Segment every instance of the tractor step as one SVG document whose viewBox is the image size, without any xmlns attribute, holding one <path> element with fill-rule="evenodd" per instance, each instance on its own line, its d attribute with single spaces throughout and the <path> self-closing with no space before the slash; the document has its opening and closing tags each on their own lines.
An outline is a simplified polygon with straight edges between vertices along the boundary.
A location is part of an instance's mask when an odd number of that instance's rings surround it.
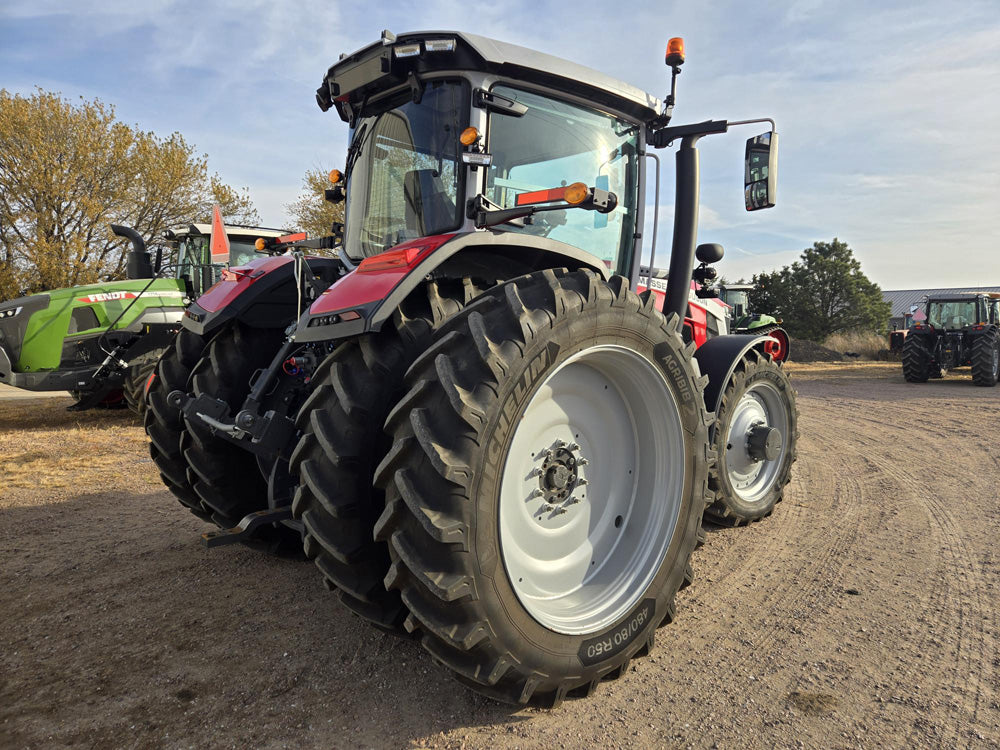
<svg viewBox="0 0 1000 750">
<path fill-rule="evenodd" d="M 291 506 L 287 505 L 270 509 L 254 512 L 245 516 L 237 526 L 227 529 L 221 529 L 204 533 L 201 536 L 203 544 L 209 548 L 242 542 L 252 538 L 256 530 L 263 525 L 284 521 L 292 517 Z"/>
</svg>

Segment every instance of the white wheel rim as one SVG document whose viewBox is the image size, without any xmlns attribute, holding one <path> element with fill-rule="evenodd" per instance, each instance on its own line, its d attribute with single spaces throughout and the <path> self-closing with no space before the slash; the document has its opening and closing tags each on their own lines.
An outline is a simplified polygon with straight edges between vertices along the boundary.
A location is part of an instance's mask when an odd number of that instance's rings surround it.
<svg viewBox="0 0 1000 750">
<path fill-rule="evenodd" d="M 776 388 L 768 382 L 761 381 L 751 385 L 734 408 L 729 424 L 725 449 L 722 459 L 729 483 L 736 495 L 744 502 L 750 504 L 765 501 L 777 478 L 788 451 L 789 416 L 783 398 Z M 781 447 L 778 455 L 773 459 L 756 459 L 751 455 L 748 444 L 751 431 L 758 426 L 776 428 L 781 436 Z"/>
<path fill-rule="evenodd" d="M 684 435 L 677 404 L 659 366 L 631 349 L 611 345 L 589 348 L 571 357 L 544 380 L 529 402 L 513 434 L 501 481 L 498 516 L 502 560 L 516 597 L 534 619 L 550 630 L 565 634 L 590 634 L 610 625 L 636 605 L 654 577 L 673 538 L 680 511 L 684 481 Z"/>
</svg>

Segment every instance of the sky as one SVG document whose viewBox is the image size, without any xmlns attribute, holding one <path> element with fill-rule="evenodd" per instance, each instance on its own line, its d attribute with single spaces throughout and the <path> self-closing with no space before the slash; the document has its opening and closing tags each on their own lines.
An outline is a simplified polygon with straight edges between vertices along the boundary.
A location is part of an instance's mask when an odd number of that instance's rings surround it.
<svg viewBox="0 0 1000 750">
<path fill-rule="evenodd" d="M 0 5 L 0 88 L 29 96 L 37 88 L 110 103 L 122 121 L 165 136 L 176 130 L 209 159 L 209 168 L 231 185 L 248 188 L 266 226 L 288 225 L 284 206 L 296 198 L 306 169 L 343 167 L 348 129 L 334 111 L 320 112 L 313 95 L 336 58 L 378 39 L 382 30 L 459 29 L 530 47 L 592 67 L 664 98 L 670 82 L 662 57 L 668 37 L 684 36 L 687 59 L 680 77 L 673 123 L 773 117 L 780 137 L 778 206 L 749 214 L 743 208 L 743 155 L 745 139 L 765 128 L 744 127 L 700 141 L 702 184 L 699 241 L 723 243 L 727 255 L 716 267 L 729 280 L 791 264 L 812 243 L 837 238 L 850 244 L 865 273 L 885 290 L 1000 284 L 1000 0 L 935 2 L 766 2 L 660 1 L 626 3 L 511 0 L 495 3 L 303 0 L 1 0 Z M 663 150 L 658 259 L 665 263 L 673 200 L 673 156 Z"/>
</svg>

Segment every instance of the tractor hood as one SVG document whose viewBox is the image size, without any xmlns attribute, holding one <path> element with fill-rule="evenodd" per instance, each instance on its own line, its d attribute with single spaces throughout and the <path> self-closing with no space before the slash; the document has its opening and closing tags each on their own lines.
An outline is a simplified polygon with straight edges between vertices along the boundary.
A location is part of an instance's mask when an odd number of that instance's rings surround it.
<svg viewBox="0 0 1000 750">
<path fill-rule="evenodd" d="M 29 321 L 34 313 L 48 308 L 51 297 L 47 294 L 39 294 L 15 299 L 0 303 L 0 379 L 10 374 L 14 364 L 18 361 Z"/>
<path fill-rule="evenodd" d="M 343 121 L 350 121 L 371 95 L 408 83 L 408 76 L 443 71 L 478 71 L 544 85 L 647 121 L 660 114 L 661 103 L 657 98 L 640 89 L 582 65 L 516 45 L 468 33 L 451 31 L 414 31 L 393 36 L 389 34 L 382 39 L 343 57 L 329 69 L 317 93 L 317 102 L 324 112 L 335 105 Z"/>
</svg>

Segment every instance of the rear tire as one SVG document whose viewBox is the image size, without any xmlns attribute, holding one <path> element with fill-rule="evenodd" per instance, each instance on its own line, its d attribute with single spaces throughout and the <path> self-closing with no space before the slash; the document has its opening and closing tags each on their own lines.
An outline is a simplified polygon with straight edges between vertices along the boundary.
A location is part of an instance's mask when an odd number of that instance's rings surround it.
<svg viewBox="0 0 1000 750">
<path fill-rule="evenodd" d="M 155 370 L 162 351 L 156 351 L 145 358 L 129 366 L 123 381 L 123 393 L 125 401 L 132 412 L 143 418 L 146 410 L 145 393 L 146 383 Z"/>
<path fill-rule="evenodd" d="M 181 446 L 188 469 L 188 479 L 214 523 L 222 528 L 235 527 L 245 515 L 268 508 L 268 484 L 254 454 L 217 436 L 201 420 L 185 418 L 186 429 L 181 436 Z M 186 390 L 196 396 L 207 394 L 228 404 L 231 414 L 240 409 L 251 388 L 251 380 L 257 370 L 270 364 L 283 340 L 282 329 L 261 329 L 234 322 L 215 335 L 201 358 L 192 369 Z M 281 524 L 262 526 L 251 546 L 264 548 L 271 552 L 282 554 L 301 552 L 301 536 L 297 531 Z"/>
<path fill-rule="evenodd" d="M 905 338 L 902 353 L 902 365 L 904 378 L 907 382 L 918 383 L 926 382 L 931 375 L 930 354 L 922 338 L 911 334 Z"/>
<path fill-rule="evenodd" d="M 348 608 L 381 628 L 398 631 L 407 613 L 396 591 L 386 591 L 382 581 L 390 565 L 386 545 L 373 539 L 373 528 L 384 507 L 384 492 L 372 485 L 373 471 L 392 444 L 382 428 L 389 410 L 403 394 L 403 375 L 416 357 L 429 345 L 433 328 L 445 321 L 480 291 L 468 280 L 451 284 L 429 283 L 426 297 L 415 294 L 381 330 L 343 343 L 323 361 L 312 378 L 313 391 L 298 413 L 297 424 L 303 434 L 290 460 L 290 472 L 299 479 L 293 504 L 293 517 L 302 520 L 305 528 L 305 552 L 323 573 L 326 583 Z"/>
<path fill-rule="evenodd" d="M 971 363 L 973 382 L 976 386 L 991 387 L 996 385 L 1000 376 L 1000 338 L 996 327 L 990 327 L 977 336 L 972 346 Z"/>
<path fill-rule="evenodd" d="M 797 411 L 794 391 L 783 369 L 774 361 L 752 349 L 737 366 L 721 398 L 713 433 L 713 443 L 718 459 L 709 476 L 709 486 L 715 498 L 705 513 L 715 523 L 736 526 L 761 519 L 771 514 L 791 476 L 792 464 L 796 461 L 797 431 Z M 778 430 L 781 440 L 780 451 L 772 458 L 752 456 L 749 446 L 752 431 L 759 429 L 759 425 Z"/>
<path fill-rule="evenodd" d="M 650 295 L 645 305 L 619 276 L 608 283 L 592 272 L 542 271 L 521 277 L 487 293 L 447 323 L 407 375 L 408 392 L 391 412 L 385 428 L 395 436 L 393 446 L 378 470 L 376 484 L 386 488 L 386 508 L 376 527 L 377 538 L 389 541 L 392 566 L 384 582 L 399 593 L 411 613 L 404 625 L 463 683 L 494 699 L 519 704 L 557 705 L 566 696 L 589 695 L 600 681 L 624 675 L 631 660 L 652 648 L 655 628 L 673 620 L 675 592 L 691 580 L 690 555 L 696 543 L 707 496 L 707 471 L 711 458 L 702 392 L 705 384 L 679 334 L 679 318 L 663 319 Z M 549 533 L 552 544 L 539 543 Z"/>
<path fill-rule="evenodd" d="M 201 519 L 211 521 L 210 512 L 203 506 L 188 477 L 188 466 L 181 449 L 181 436 L 186 430 L 180 411 L 167 403 L 167 396 L 174 390 L 186 391 L 191 370 L 203 354 L 207 342 L 202 336 L 182 328 L 154 366 L 156 374 L 145 397 L 146 408 L 144 420 L 145 430 L 150 440 L 150 456 L 160 472 L 161 479 L 178 501 Z"/>
</svg>

